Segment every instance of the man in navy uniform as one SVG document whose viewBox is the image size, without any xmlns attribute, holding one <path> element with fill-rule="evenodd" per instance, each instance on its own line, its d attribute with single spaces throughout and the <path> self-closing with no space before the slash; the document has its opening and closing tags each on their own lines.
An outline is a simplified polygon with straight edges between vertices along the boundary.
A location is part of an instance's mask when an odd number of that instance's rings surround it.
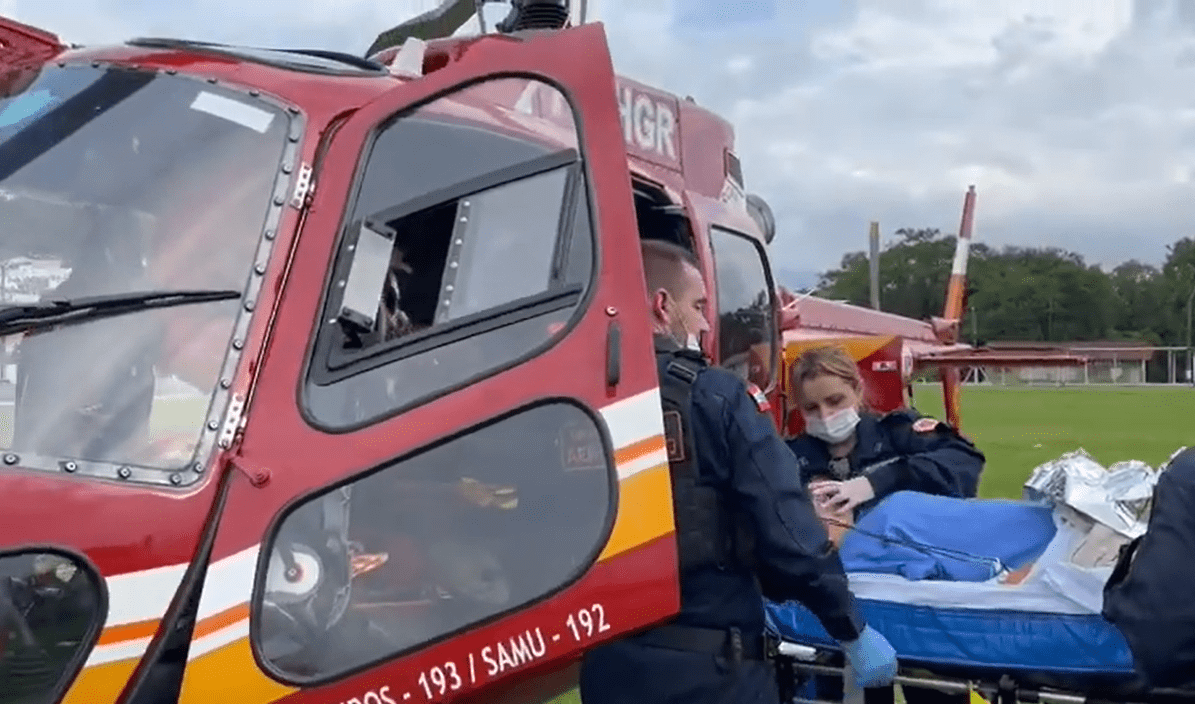
<svg viewBox="0 0 1195 704">
<path fill-rule="evenodd" d="M 671 243 L 645 241 L 643 257 L 652 314 L 672 478 L 680 566 L 681 610 L 673 622 L 592 650 L 581 665 L 580 690 L 583 704 L 627 704 L 780 702 L 778 686 L 765 634 L 764 596 L 775 601 L 801 601 L 818 617 L 828 633 L 841 643 L 862 687 L 890 685 L 898 669 L 893 648 L 880 634 L 865 624 L 850 592 L 842 564 L 800 481 L 795 458 L 779 437 L 762 400 L 737 375 L 708 365 L 700 351 L 700 336 L 708 330 L 706 288 L 696 261 L 688 251 Z"/>
</svg>

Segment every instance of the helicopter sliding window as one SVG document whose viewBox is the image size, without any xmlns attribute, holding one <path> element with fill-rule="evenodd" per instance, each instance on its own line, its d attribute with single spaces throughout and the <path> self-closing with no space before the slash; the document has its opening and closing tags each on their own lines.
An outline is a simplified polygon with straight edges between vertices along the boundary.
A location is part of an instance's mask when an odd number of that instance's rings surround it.
<svg viewBox="0 0 1195 704">
<path fill-rule="evenodd" d="M 715 226 L 710 229 L 715 268 L 721 366 L 727 367 L 763 390 L 769 390 L 775 382 L 776 328 L 774 317 L 774 286 L 765 262 L 761 244 L 746 236 Z"/>
<path fill-rule="evenodd" d="M 441 335 L 447 327 L 470 323 L 478 313 L 533 298 L 550 291 L 579 290 L 575 284 L 569 288 L 557 263 L 557 244 L 567 189 L 575 175 L 576 152 L 568 150 L 500 171 L 486 179 L 501 185 L 478 190 L 452 198 L 462 187 L 451 187 L 448 193 L 430 196 L 437 204 L 412 213 L 408 203 L 365 218 L 363 238 L 358 240 L 358 252 L 367 243 L 388 250 L 381 300 L 373 322 L 349 327 L 341 350 L 364 350 L 374 354 L 376 346 L 414 342 L 409 336 L 426 331 Z M 335 355 L 330 366 L 339 367 L 362 355 L 351 352 Z M 366 297 L 362 311 L 349 310 L 365 321 L 378 299 Z M 342 315 L 350 302 L 342 301 Z M 385 244 L 372 234 L 381 234 Z M 365 334 L 354 335 L 354 327 Z"/>
<path fill-rule="evenodd" d="M 675 203 L 659 189 L 643 182 L 635 181 L 633 190 L 637 221 L 640 238 L 644 240 L 663 240 L 683 247 L 691 252 L 695 251 L 694 237 L 690 222 L 683 208 Z"/>
<path fill-rule="evenodd" d="M 506 78 L 473 85 L 382 124 L 371 148 L 333 273 L 305 393 L 309 418 L 321 426 L 342 429 L 372 422 L 508 366 L 544 347 L 576 314 L 593 275 L 593 246 L 585 184 L 571 111 L 558 90 L 534 81 Z"/>
</svg>

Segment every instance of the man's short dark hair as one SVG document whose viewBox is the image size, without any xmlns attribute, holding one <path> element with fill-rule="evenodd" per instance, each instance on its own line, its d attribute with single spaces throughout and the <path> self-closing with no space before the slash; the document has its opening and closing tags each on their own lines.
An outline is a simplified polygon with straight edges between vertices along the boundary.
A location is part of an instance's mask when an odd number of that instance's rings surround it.
<svg viewBox="0 0 1195 704">
<path fill-rule="evenodd" d="M 700 272 L 700 266 L 696 257 L 687 249 L 674 243 L 661 240 L 648 239 L 641 242 L 641 250 L 644 266 L 646 287 L 649 295 L 662 288 L 675 296 L 681 283 L 683 268 L 687 264 Z"/>
</svg>

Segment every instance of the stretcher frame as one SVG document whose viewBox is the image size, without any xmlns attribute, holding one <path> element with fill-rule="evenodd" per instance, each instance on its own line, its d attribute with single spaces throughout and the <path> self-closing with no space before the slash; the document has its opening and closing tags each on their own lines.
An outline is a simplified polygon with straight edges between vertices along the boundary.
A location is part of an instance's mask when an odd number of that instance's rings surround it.
<svg viewBox="0 0 1195 704">
<path fill-rule="evenodd" d="M 1050 688 L 1021 686 L 1010 675 L 1003 675 L 994 683 L 988 675 L 973 679 L 950 677 L 913 675 L 906 672 L 895 677 L 894 684 L 938 690 L 955 694 L 975 692 L 992 704 L 1040 703 L 1045 704 L 1195 704 L 1195 690 L 1158 688 L 1151 690 L 1148 697 L 1125 697 L 1111 692 L 1105 697 Z M 782 685 L 782 701 L 797 704 L 864 704 L 864 690 L 855 685 L 853 671 L 848 661 L 843 667 L 823 664 L 839 652 L 795 643 L 781 639 L 777 647 L 776 662 L 779 680 Z M 815 676 L 828 676 L 843 679 L 843 702 L 801 698 L 795 694 L 801 685 L 799 678 Z M 792 682 L 787 692 L 783 687 L 784 682 Z M 925 666 L 918 666 L 917 671 L 925 671 Z"/>
</svg>

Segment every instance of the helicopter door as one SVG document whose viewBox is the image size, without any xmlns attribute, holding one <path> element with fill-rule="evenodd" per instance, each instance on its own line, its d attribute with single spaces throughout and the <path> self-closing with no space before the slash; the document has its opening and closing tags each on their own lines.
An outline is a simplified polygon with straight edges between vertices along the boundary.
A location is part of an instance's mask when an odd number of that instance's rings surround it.
<svg viewBox="0 0 1195 704">
<path fill-rule="evenodd" d="M 784 398 L 779 377 L 781 348 L 778 320 L 779 305 L 766 247 L 758 226 L 748 213 L 741 197 L 741 188 L 728 177 L 723 200 L 715 200 L 690 191 L 685 194 L 686 205 L 693 215 L 695 233 L 710 249 L 714 272 L 713 295 L 716 302 L 716 318 L 713 324 L 714 349 L 706 350 L 718 364 L 735 372 L 762 391 L 768 398 L 778 424 L 784 417 Z"/>
<path fill-rule="evenodd" d="M 251 603 L 249 643 L 226 646 L 262 692 L 300 690 L 287 701 L 429 702 L 476 692 L 510 701 L 544 701 L 576 685 L 576 662 L 584 650 L 667 618 L 679 605 L 668 466 L 638 237 L 611 63 L 601 26 L 587 25 L 548 35 L 482 38 L 420 81 L 400 85 L 353 114 L 336 130 L 314 175 L 315 189 L 250 408 L 238 464 L 250 478 L 233 488 L 225 512 L 225 533 L 252 534 L 261 556 L 256 580 L 236 586 Z M 190 666 L 183 698 L 221 695 L 221 679 Z M 534 670 L 537 687 L 522 680 Z"/>
</svg>

